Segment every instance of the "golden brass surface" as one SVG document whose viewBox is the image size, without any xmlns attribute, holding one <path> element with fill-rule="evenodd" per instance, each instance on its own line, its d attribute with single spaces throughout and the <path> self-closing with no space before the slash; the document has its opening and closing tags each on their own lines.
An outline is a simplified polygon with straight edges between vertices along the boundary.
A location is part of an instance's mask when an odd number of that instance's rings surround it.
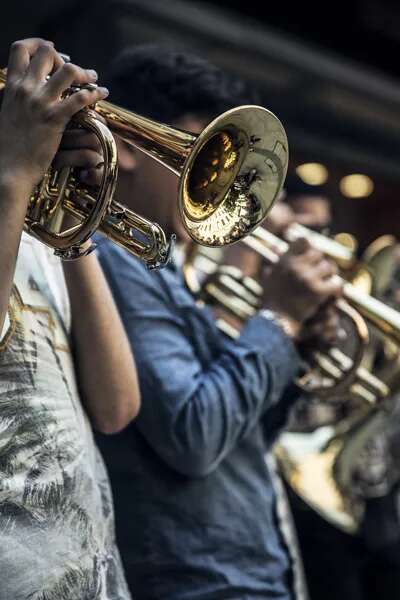
<svg viewBox="0 0 400 600">
<path fill-rule="evenodd" d="M 243 106 L 229 110 L 215 119 L 198 135 L 165 125 L 127 111 L 108 102 L 102 101 L 97 104 L 96 110 L 105 120 L 110 130 L 126 142 L 158 161 L 179 177 L 178 206 L 185 228 L 193 240 L 200 244 L 208 246 L 224 246 L 240 240 L 261 223 L 281 190 L 287 172 L 288 149 L 285 131 L 277 117 L 264 108 L 257 106 Z"/>
<path fill-rule="evenodd" d="M 75 116 L 72 123 L 91 131 L 99 138 L 104 154 L 104 172 L 99 192 L 94 194 L 79 184 L 72 170 L 56 171 L 51 167 L 42 182 L 33 192 L 25 225 L 25 230 L 55 249 L 62 258 L 71 259 L 81 255 L 80 247 L 97 229 L 145 262 L 151 268 L 165 265 L 171 252 L 164 233 L 160 227 L 113 201 L 113 196 L 117 173 L 117 155 L 112 133 L 159 162 L 179 177 L 178 207 L 184 226 L 194 241 L 209 246 L 222 246 L 238 241 L 261 223 L 281 190 L 287 171 L 288 149 L 285 131 L 277 117 L 261 106 L 241 106 L 228 111 L 214 119 L 198 136 L 149 119 L 106 101 L 100 101 L 90 109 L 85 109 Z M 63 212 L 73 214 L 80 223 L 73 228 L 62 230 Z M 6 83 L 6 72 L 4 68 L 0 73 L 0 90 Z"/>
<path fill-rule="evenodd" d="M 306 391 L 320 394 L 329 399 L 336 394 L 342 394 L 349 386 L 354 384 L 361 394 L 370 397 L 370 390 L 365 390 L 362 381 L 355 385 L 358 377 L 357 372 L 369 340 L 368 329 L 364 319 L 369 320 L 395 337 L 400 336 L 400 315 L 379 301 L 359 292 L 353 285 L 343 281 L 344 291 L 344 298 L 350 302 L 338 301 L 338 308 L 343 319 L 350 323 L 352 334 L 357 341 L 351 360 L 337 349 L 331 349 L 326 354 L 314 353 L 311 368 L 296 382 Z M 227 268 L 222 266 L 223 256 L 214 257 L 212 253 L 198 247 L 196 252 L 189 256 L 184 266 L 185 280 L 193 293 L 207 295 L 210 301 L 221 304 L 231 313 L 243 321 L 256 313 L 259 308 L 259 298 L 254 301 L 249 300 L 248 290 L 244 294 L 244 283 L 241 277 L 231 277 L 231 282 L 227 285 L 228 274 L 222 271 Z M 257 227 L 249 236 L 242 239 L 242 243 L 261 255 L 267 263 L 274 264 L 288 248 L 288 243 L 261 227 Z M 317 245 L 318 249 L 347 267 L 354 263 L 354 257 L 348 249 L 336 242 L 296 224 L 290 228 L 292 240 L 298 237 L 307 237 L 312 245 Z M 382 392 L 379 385 L 376 393 Z"/>
<path fill-rule="evenodd" d="M 306 390 L 310 389 L 309 380 L 317 374 L 327 381 L 327 389 L 313 388 L 320 395 L 315 401 L 319 409 L 335 416 L 313 425 L 300 426 L 296 420 L 281 437 L 276 447 L 276 452 L 281 471 L 289 486 L 315 510 L 333 524 L 349 533 L 355 533 L 360 526 L 365 502 L 354 485 L 354 466 L 363 447 L 377 432 L 382 412 L 388 411 L 393 390 L 392 380 L 382 376 L 382 372 L 375 374 L 363 362 L 368 339 L 368 331 L 373 325 L 387 339 L 394 340 L 397 348 L 400 337 L 400 317 L 398 312 L 351 283 L 343 280 L 345 303 L 339 303 L 342 317 L 351 320 L 351 335 L 358 336 L 361 340 L 351 358 L 337 346 L 324 353 L 316 352 L 313 356 L 313 369 L 305 374 L 300 383 Z M 184 265 L 184 274 L 188 287 L 203 302 L 222 307 L 243 322 L 258 312 L 261 292 L 231 266 L 223 265 L 224 254 L 222 249 L 192 248 Z M 351 270 L 356 263 L 353 253 L 339 243 L 296 225 L 290 238 L 303 237 L 346 270 Z M 288 246 L 287 242 L 258 227 L 251 235 L 243 239 L 243 243 L 259 254 L 269 263 L 275 263 Z M 232 337 L 239 335 L 238 329 L 224 318 L 218 317 L 217 323 L 223 332 Z M 345 419 L 341 412 L 341 405 L 350 407 Z"/>
<path fill-rule="evenodd" d="M 361 258 L 359 270 L 352 278 L 352 284 L 345 284 L 348 296 L 365 316 L 369 324 L 371 340 L 357 373 L 357 379 L 343 396 L 340 403 L 324 415 L 327 407 L 316 398 L 313 403 L 308 403 L 294 413 L 288 430 L 282 434 L 275 449 L 281 471 L 289 486 L 320 515 L 336 527 L 350 533 L 358 533 L 364 516 L 366 499 L 377 494 L 385 494 L 384 490 L 398 481 L 399 474 L 389 460 L 390 467 L 385 473 L 385 481 L 381 481 L 378 474 L 382 468 L 372 465 L 371 469 L 377 479 L 371 492 L 368 472 L 364 474 L 367 465 L 358 463 L 369 444 L 382 434 L 383 428 L 388 426 L 400 387 L 400 353 L 398 329 L 399 323 L 397 310 L 399 282 L 397 270 L 399 263 L 398 244 L 393 236 L 381 236 L 370 245 Z M 368 296 L 368 291 L 382 295 L 386 303 Z M 363 481 L 363 475 L 367 482 L 366 490 Z"/>
</svg>

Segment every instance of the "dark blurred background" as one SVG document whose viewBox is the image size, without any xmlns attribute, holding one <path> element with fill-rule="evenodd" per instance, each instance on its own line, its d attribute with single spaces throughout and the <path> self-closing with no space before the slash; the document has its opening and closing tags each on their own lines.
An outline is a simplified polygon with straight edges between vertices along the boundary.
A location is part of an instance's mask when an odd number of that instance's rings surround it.
<svg viewBox="0 0 400 600">
<path fill-rule="evenodd" d="M 291 155 L 291 171 L 303 165 L 300 171 L 306 180 L 322 183 L 333 202 L 335 231 L 351 232 L 359 238 L 361 248 L 378 235 L 395 232 L 393 210 L 400 197 L 400 4 L 394 0 L 349 0 L 345 3 L 336 2 L 304 3 L 256 3 L 222 0 L 215 1 L 167 0 L 52 0 L 8 2 L 3 0 L 0 30 L 0 62 L 5 65 L 9 43 L 21 37 L 39 35 L 55 41 L 59 49 L 71 55 L 74 61 L 97 69 L 100 75 L 117 52 L 126 46 L 150 41 L 178 43 L 253 82 L 261 92 L 264 104 L 278 114 L 287 129 Z"/>
</svg>

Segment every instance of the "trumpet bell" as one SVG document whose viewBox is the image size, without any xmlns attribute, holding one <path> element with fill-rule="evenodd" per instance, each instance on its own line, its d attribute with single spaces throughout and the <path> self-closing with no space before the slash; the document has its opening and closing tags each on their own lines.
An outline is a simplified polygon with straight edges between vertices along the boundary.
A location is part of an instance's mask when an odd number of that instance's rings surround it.
<svg viewBox="0 0 400 600">
<path fill-rule="evenodd" d="M 206 127 L 197 138 L 184 165 L 180 179 L 179 194 L 179 207 L 182 219 L 191 238 L 199 244 L 207 246 L 222 246 L 234 243 L 250 233 L 262 222 L 280 192 L 286 176 L 288 161 L 288 146 L 285 131 L 278 118 L 267 109 L 257 106 L 242 106 L 223 113 Z"/>
</svg>

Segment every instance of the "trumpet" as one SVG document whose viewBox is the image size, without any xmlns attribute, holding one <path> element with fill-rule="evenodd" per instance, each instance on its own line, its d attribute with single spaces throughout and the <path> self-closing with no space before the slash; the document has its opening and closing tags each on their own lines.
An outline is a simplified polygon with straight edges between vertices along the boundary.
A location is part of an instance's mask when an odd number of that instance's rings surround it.
<svg viewBox="0 0 400 600">
<path fill-rule="evenodd" d="M 340 277 L 343 288 L 343 296 L 349 304 L 357 310 L 367 322 L 374 326 L 386 336 L 398 344 L 400 340 L 400 316 L 399 312 L 381 301 L 362 291 L 355 285 Z M 287 237 L 291 241 L 301 237 L 306 238 L 314 248 L 318 249 L 337 264 L 341 268 L 354 266 L 356 261 L 351 251 L 341 244 L 325 236 L 309 230 L 298 224 L 288 227 Z M 259 253 L 269 262 L 276 262 L 279 258 L 288 248 L 288 243 L 263 228 L 259 227 L 253 234 L 244 239 L 244 243 Z"/>
<path fill-rule="evenodd" d="M 354 285 L 341 278 L 344 300 L 338 301 L 338 308 L 343 319 L 350 324 L 354 338 L 357 342 L 351 358 L 338 348 L 332 348 L 325 353 L 317 352 L 313 354 L 311 368 L 298 379 L 297 384 L 306 391 L 331 399 L 344 394 L 350 389 L 367 403 L 373 404 L 379 398 L 386 397 L 390 391 L 386 385 L 361 365 L 365 350 L 369 340 L 369 333 L 367 323 L 373 325 L 387 337 L 400 344 L 400 314 L 379 300 L 360 290 Z M 184 267 L 184 276 L 189 289 L 205 303 L 220 304 L 242 322 L 255 314 L 259 310 L 262 289 L 258 282 L 249 277 L 244 277 L 236 268 L 223 264 L 223 251 L 198 248 L 188 254 Z M 311 245 L 333 260 L 342 268 L 349 268 L 356 264 L 356 260 L 352 252 L 341 244 L 298 224 L 288 227 L 287 236 L 292 240 L 301 237 L 308 239 Z M 269 264 L 275 263 L 288 248 L 288 242 L 267 231 L 261 226 L 240 241 L 259 254 Z M 218 324 L 225 333 L 233 337 L 239 333 L 223 319 L 219 319 Z"/>
<path fill-rule="evenodd" d="M 393 485 L 398 479 L 398 473 L 393 464 L 381 480 L 381 473 L 377 478 L 373 464 L 368 466 L 368 444 L 377 436 L 382 436 L 382 429 L 392 417 L 394 396 L 399 390 L 399 359 L 398 312 L 367 294 L 366 290 L 380 294 L 389 291 L 389 298 L 385 295 L 385 301 L 390 299 L 390 288 L 398 261 L 395 256 L 398 250 L 397 241 L 391 236 L 383 236 L 373 242 L 364 253 L 353 274 L 352 284 L 345 283 L 345 292 L 348 298 L 377 330 L 359 369 L 379 384 L 369 402 L 359 402 L 361 394 L 354 389 L 356 385 L 360 388 L 361 377 L 344 395 L 340 404 L 327 407 L 316 399 L 311 403 L 306 401 L 292 416 L 289 428 L 281 436 L 274 449 L 282 475 L 290 487 L 321 516 L 336 527 L 352 535 L 359 531 L 365 513 L 366 499 L 382 492 L 383 486 Z M 317 233 L 317 243 L 326 243 Z M 379 349 L 382 341 L 384 353 L 379 356 Z"/>
<path fill-rule="evenodd" d="M 209 246 L 222 246 L 236 242 L 260 224 L 280 192 L 286 175 L 288 159 L 288 149 L 285 131 L 278 118 L 265 108 L 257 106 L 242 106 L 229 110 L 212 121 L 198 136 L 149 119 L 105 101 L 100 101 L 95 106 L 80 111 L 72 120 L 72 125 L 92 131 L 99 141 L 105 158 L 101 183 L 96 194 L 80 184 L 73 168 L 56 171 L 52 165 L 42 181 L 32 192 L 25 221 L 25 230 L 55 250 L 56 254 L 66 260 L 76 259 L 83 254 L 82 245 L 98 230 L 145 262 L 150 269 L 167 264 L 171 248 L 161 227 L 151 222 L 118 203 L 113 198 L 117 175 L 117 151 L 113 134 L 146 154 L 173 172 L 179 179 L 178 207 L 183 223 L 191 238 L 198 243 Z M 63 230 L 63 219 L 65 212 L 77 218 L 78 224 Z M 5 85 L 7 74 L 4 68 L 0 73 L 0 89 Z M 79 86 L 66 91 L 66 95 L 79 91 Z"/>
<path fill-rule="evenodd" d="M 350 357 L 336 346 L 325 353 L 314 352 L 310 371 L 297 381 L 300 387 L 314 394 L 314 403 L 306 402 L 308 409 L 315 409 L 319 400 L 327 412 L 335 414 L 332 421 L 313 426 L 311 421 L 306 424 L 292 418 L 290 430 L 284 432 L 274 449 L 281 472 L 288 485 L 309 505 L 335 526 L 349 533 L 354 533 L 359 530 L 366 502 L 355 476 L 357 460 L 364 446 L 377 433 L 382 414 L 390 409 L 390 399 L 394 389 L 382 376 L 377 377 L 363 362 L 369 335 L 367 323 L 376 327 L 381 334 L 398 346 L 400 341 L 400 316 L 398 312 L 346 280 L 342 280 L 345 303 L 339 303 L 342 317 L 349 321 L 358 341 L 355 353 Z M 188 287 L 201 303 L 221 306 L 242 322 L 256 314 L 260 307 L 262 288 L 256 280 L 245 276 L 233 266 L 224 264 L 223 248 L 213 249 L 197 246 L 190 249 L 184 264 L 184 276 Z M 359 266 L 353 253 L 339 243 L 294 223 L 285 234 L 292 240 L 301 237 L 308 239 L 311 245 L 333 260 L 345 271 Z M 259 227 L 241 241 L 262 256 L 267 263 L 275 263 L 288 247 L 286 241 Z M 216 323 L 224 333 L 235 338 L 240 332 L 227 320 L 219 318 Z M 342 408 L 348 405 L 348 416 L 343 418 Z"/>
</svg>

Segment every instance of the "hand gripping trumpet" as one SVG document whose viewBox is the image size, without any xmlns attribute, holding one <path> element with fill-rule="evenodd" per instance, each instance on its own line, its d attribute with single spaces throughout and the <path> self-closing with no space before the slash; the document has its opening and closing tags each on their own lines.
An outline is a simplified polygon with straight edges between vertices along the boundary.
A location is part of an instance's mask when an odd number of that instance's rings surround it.
<svg viewBox="0 0 400 600">
<path fill-rule="evenodd" d="M 344 301 L 338 301 L 338 308 L 343 319 L 349 324 L 356 343 L 351 357 L 347 356 L 340 348 L 334 347 L 324 353 L 314 351 L 309 369 L 297 382 L 304 390 L 315 393 L 322 397 L 331 399 L 342 395 L 350 388 L 366 402 L 371 403 L 388 395 L 389 391 L 386 385 L 361 365 L 365 349 L 369 340 L 367 323 L 372 324 L 386 336 L 400 344 L 400 313 L 369 295 L 361 291 L 354 285 L 342 279 Z M 189 288 L 206 302 L 222 305 L 227 310 L 243 321 L 255 314 L 260 307 L 259 303 L 262 290 L 255 280 L 241 275 L 236 268 L 223 264 L 223 256 L 215 257 L 212 252 L 205 248 L 197 248 L 193 255 L 189 254 L 184 268 L 185 278 Z M 288 239 L 294 240 L 299 237 L 305 237 L 316 248 L 332 259 L 342 268 L 348 268 L 356 262 L 351 252 L 345 247 L 337 242 L 294 223 L 287 231 Z M 251 233 L 240 241 L 262 256 L 266 263 L 274 264 L 288 248 L 288 243 L 259 226 Z M 221 326 L 229 335 L 236 335 L 230 326 L 220 321 Z"/>
<path fill-rule="evenodd" d="M 203 246 L 222 246 L 236 242 L 260 224 L 280 192 L 286 175 L 288 156 L 287 140 L 283 126 L 274 114 L 259 106 L 241 106 L 228 111 L 215 119 L 197 136 L 141 116 L 105 101 L 100 101 L 90 109 L 81 110 L 72 121 L 72 125 L 92 131 L 100 141 L 104 157 L 104 169 L 99 189 L 95 192 L 81 185 L 73 169 L 56 170 L 51 166 L 41 183 L 32 192 L 25 222 L 25 230 L 52 248 L 62 259 L 73 259 L 82 255 L 81 245 L 97 230 L 145 262 L 150 269 L 166 265 L 171 251 L 162 228 L 112 200 L 117 176 L 117 152 L 113 134 L 137 148 L 166 167 L 179 178 L 178 206 L 184 225 L 192 239 Z M 64 213 L 72 214 L 79 223 L 67 229 L 63 228 Z M 7 75 L 4 68 L 0 73 L 0 90 L 5 84 Z M 74 93 L 78 88 L 73 88 L 65 93 Z"/>
<path fill-rule="evenodd" d="M 327 242 L 333 253 L 346 261 L 341 265 L 344 270 L 353 270 L 352 278 L 353 284 L 345 283 L 345 293 L 349 301 L 364 315 L 367 322 L 371 325 L 371 340 L 355 383 L 344 393 L 338 403 L 328 405 L 317 398 L 299 405 L 291 419 L 289 427 L 280 437 L 274 450 L 281 472 L 287 483 L 303 500 L 332 525 L 351 535 L 359 532 L 365 513 L 368 498 L 382 497 L 398 482 L 399 474 L 395 461 L 389 457 L 385 458 L 385 469 L 376 457 L 376 440 L 382 441 L 383 430 L 387 430 L 391 420 L 395 420 L 393 412 L 399 387 L 399 317 L 397 312 L 385 304 L 367 295 L 367 291 L 380 294 L 387 301 L 392 302 L 396 300 L 398 256 L 398 242 L 391 236 L 383 236 L 374 241 L 366 250 L 357 264 L 348 249 L 340 247 L 333 241 L 310 231 L 310 241 L 326 253 Z M 366 387 L 360 373 L 375 381 L 375 386 Z M 300 233 L 307 236 L 307 230 Z"/>
</svg>

